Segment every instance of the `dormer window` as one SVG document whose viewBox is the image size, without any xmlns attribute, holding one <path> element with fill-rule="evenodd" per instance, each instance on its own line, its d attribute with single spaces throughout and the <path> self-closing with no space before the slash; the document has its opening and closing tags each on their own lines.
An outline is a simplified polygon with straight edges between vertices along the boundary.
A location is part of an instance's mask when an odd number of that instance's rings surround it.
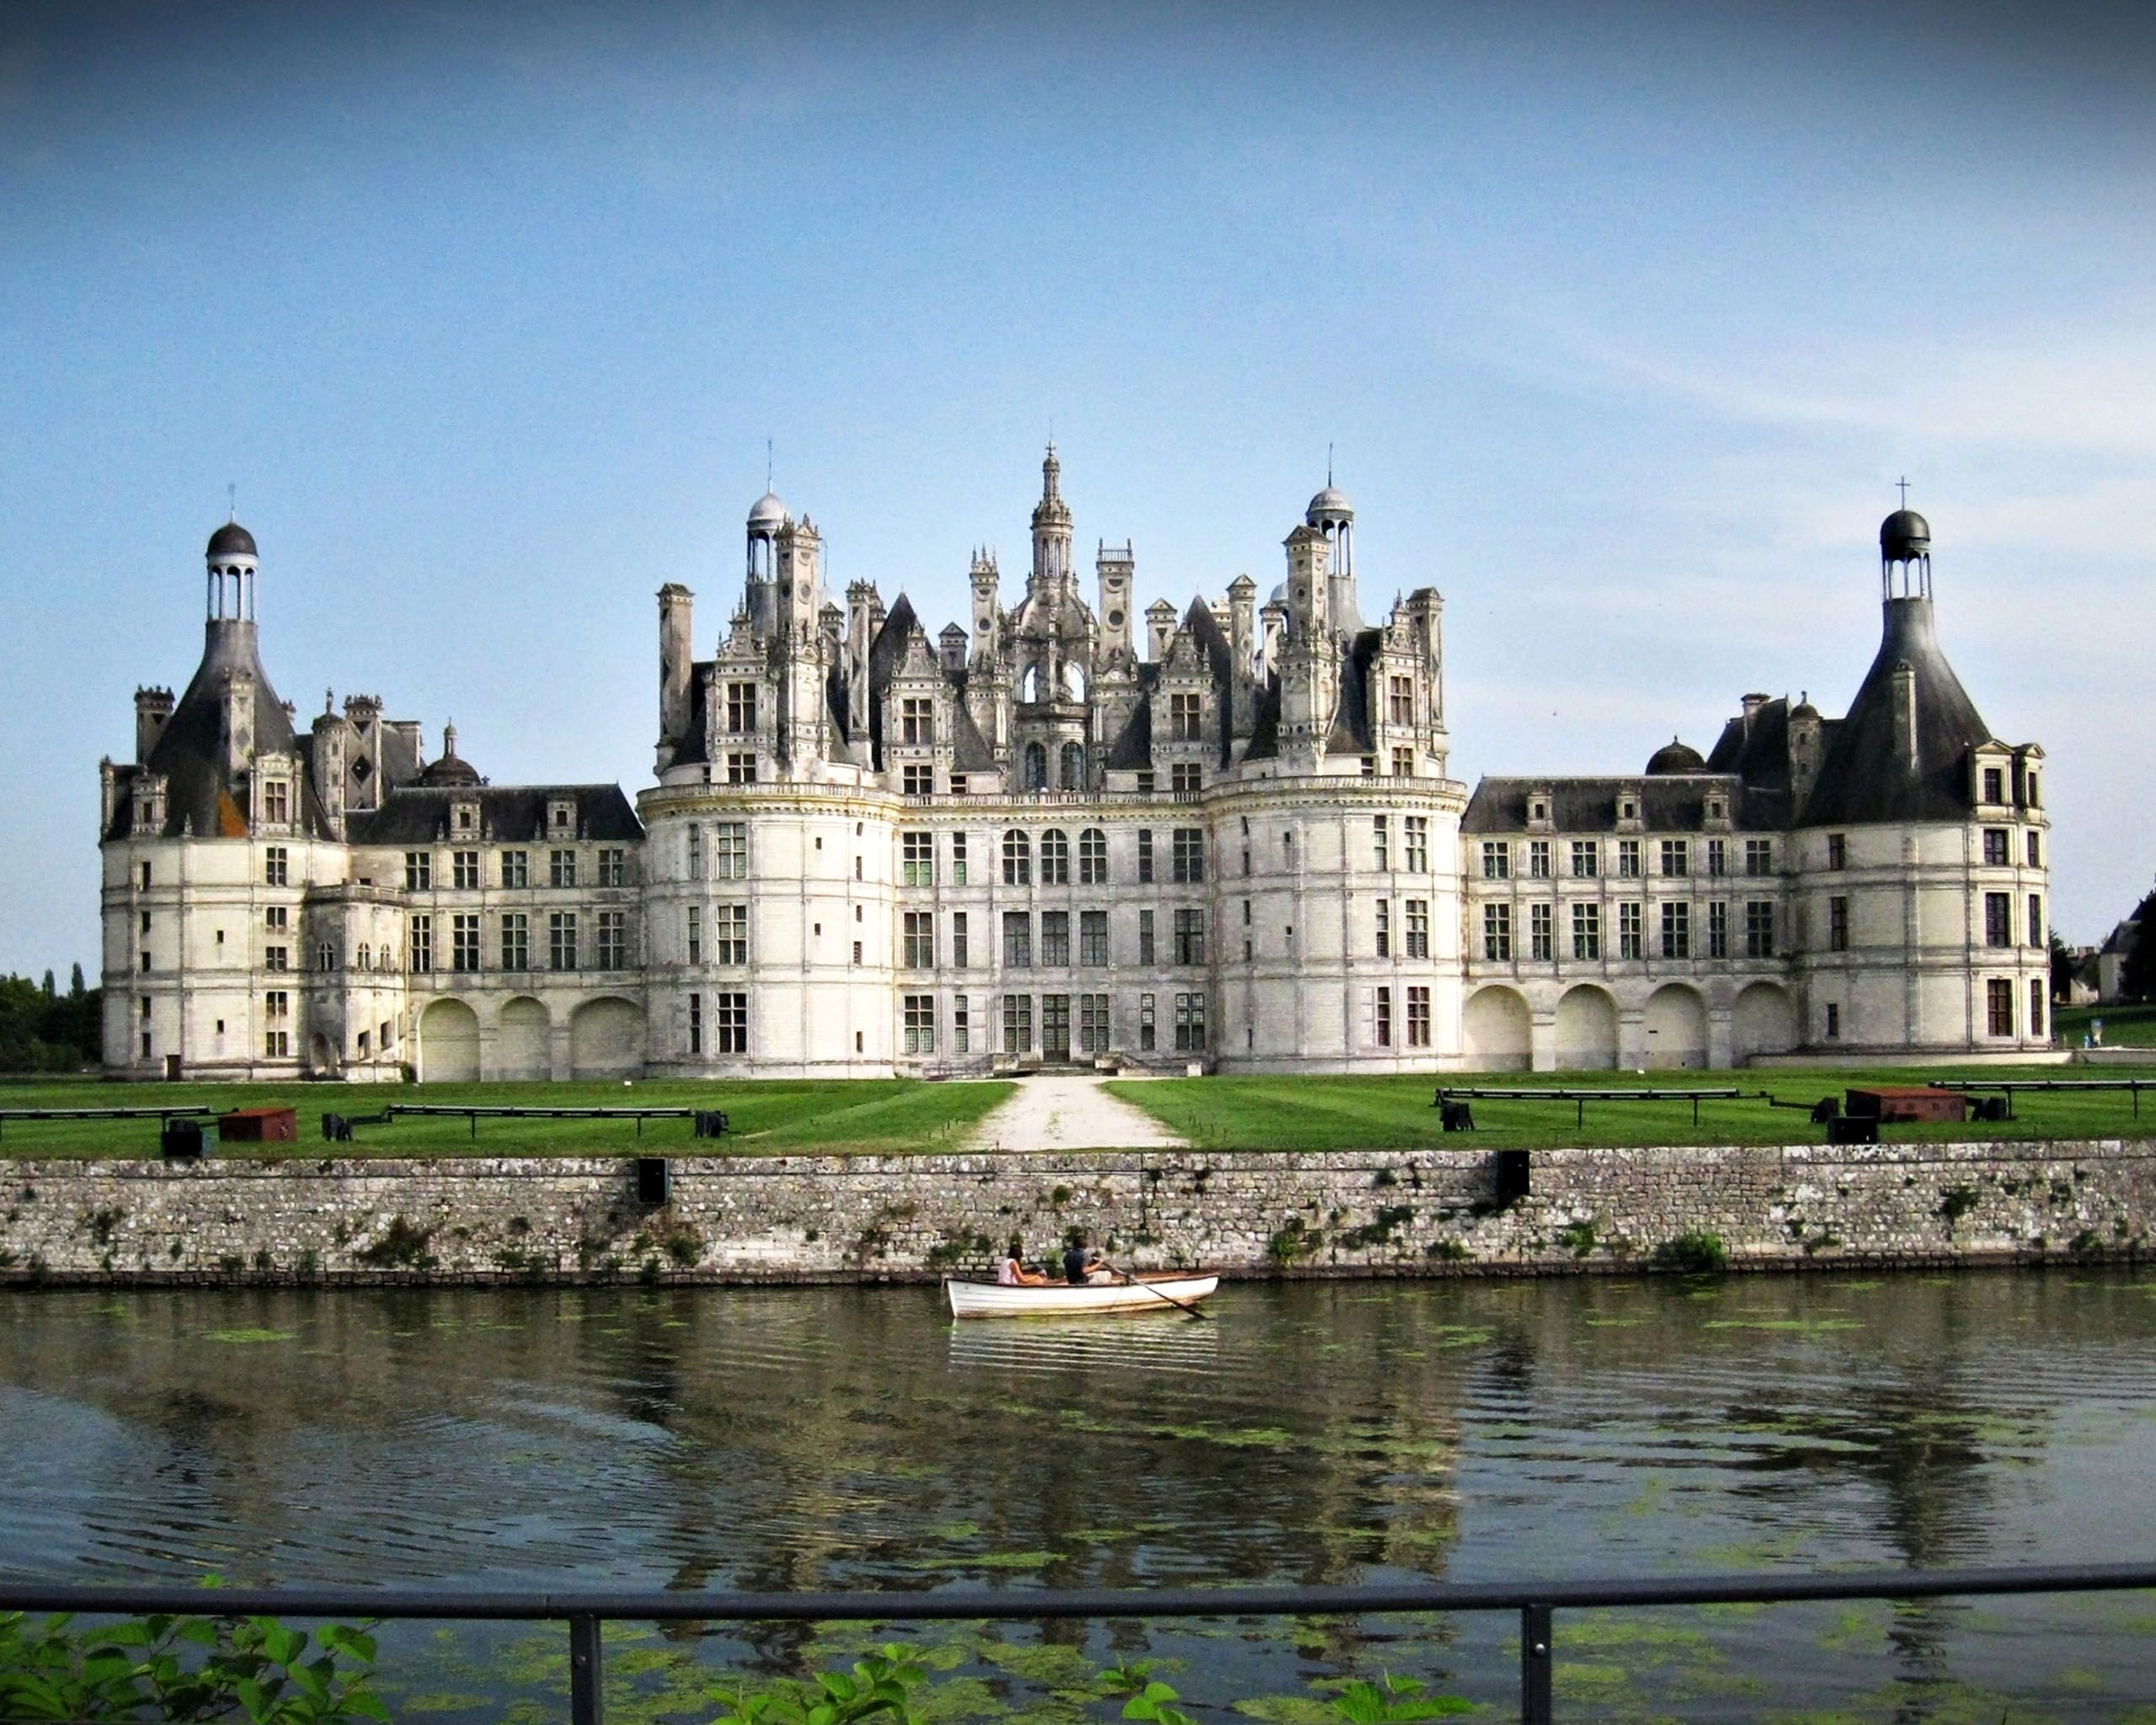
<svg viewBox="0 0 2156 1725">
<path fill-rule="evenodd" d="M 548 822 L 550 832 L 557 836 L 568 835 L 574 832 L 575 825 L 575 804 L 572 798 L 557 798 L 550 801 L 548 807 Z"/>
<path fill-rule="evenodd" d="M 470 836 L 477 831 L 478 810 L 476 803 L 459 803 L 454 806 L 452 820 L 456 831 L 462 836 Z"/>
<path fill-rule="evenodd" d="M 265 782 L 263 787 L 261 818 L 265 824 L 275 825 L 287 825 L 290 820 L 290 784 L 283 779 L 271 779 Z"/>
</svg>

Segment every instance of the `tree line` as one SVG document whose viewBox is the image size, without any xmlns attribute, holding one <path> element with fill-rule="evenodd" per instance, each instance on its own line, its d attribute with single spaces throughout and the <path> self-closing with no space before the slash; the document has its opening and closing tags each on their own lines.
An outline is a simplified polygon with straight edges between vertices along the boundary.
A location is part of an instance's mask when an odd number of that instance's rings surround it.
<svg viewBox="0 0 2156 1725">
<path fill-rule="evenodd" d="M 101 1056 L 101 991 L 86 988 L 81 965 L 73 965 L 67 992 L 58 991 L 53 971 L 46 969 L 40 982 L 22 976 L 0 976 L 0 1072 L 68 1072 L 98 1064 Z"/>
</svg>

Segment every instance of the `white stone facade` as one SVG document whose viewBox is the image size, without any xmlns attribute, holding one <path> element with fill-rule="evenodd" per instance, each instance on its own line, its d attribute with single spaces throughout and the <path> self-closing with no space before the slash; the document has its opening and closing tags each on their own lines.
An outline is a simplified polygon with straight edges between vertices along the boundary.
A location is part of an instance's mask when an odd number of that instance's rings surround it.
<svg viewBox="0 0 2156 1725">
<path fill-rule="evenodd" d="M 1262 607 L 1249 577 L 1182 613 L 1156 602 L 1139 628 L 1130 548 L 1099 547 L 1092 606 L 1076 593 L 1070 515 L 1050 449 L 1023 598 L 1006 610 L 992 557 L 974 558 L 971 623 L 931 639 L 902 595 L 889 609 L 867 583 L 825 602 L 816 529 L 767 494 L 749 517 L 744 591 L 711 657 L 696 657 L 691 595 L 672 585 L 659 593 L 661 701 L 655 782 L 631 805 L 615 786 L 490 787 L 455 751 L 423 765 L 417 728 L 355 697 L 298 736 L 257 656 L 253 539 L 234 526 L 212 538 L 206 656 L 185 694 L 138 693 L 136 765 L 104 768 L 106 1061 L 115 1074 L 451 1078 L 958 1073 L 1081 1062 L 1275 1072 L 1734 1065 L 1758 1056 L 2004 1055 L 2045 1048 L 2049 840 L 2037 748 L 1992 739 L 1937 648 L 1926 526 L 1903 511 L 1881 529 L 1886 639 L 1847 718 L 1752 696 L 1707 757 L 1672 744 L 1636 777 L 1486 780 L 1472 793 L 1449 776 L 1440 596 L 1418 588 L 1374 627 L 1360 617 L 1352 509 L 1328 486 L 1287 538 L 1285 579 Z"/>
</svg>

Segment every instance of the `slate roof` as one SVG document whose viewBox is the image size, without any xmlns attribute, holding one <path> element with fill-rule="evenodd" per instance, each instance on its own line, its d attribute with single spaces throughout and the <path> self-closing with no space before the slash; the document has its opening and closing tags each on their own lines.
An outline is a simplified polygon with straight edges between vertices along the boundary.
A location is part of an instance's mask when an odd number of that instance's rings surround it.
<svg viewBox="0 0 2156 1725">
<path fill-rule="evenodd" d="M 1462 818 L 1461 831 L 1469 834 L 1510 834 L 1527 831 L 1529 797 L 1546 794 L 1550 803 L 1550 828 L 1556 832 L 1609 832 L 1617 828 L 1620 798 L 1637 802 L 1642 830 L 1650 832 L 1692 832 L 1706 829 L 1705 804 L 1710 795 L 1729 799 L 1731 824 L 1740 829 L 1774 825 L 1771 820 L 1758 819 L 1748 788 L 1732 775 L 1711 773 L 1646 777 L 1485 778 L 1478 785 Z"/>
<path fill-rule="evenodd" d="M 543 841 L 551 836 L 547 825 L 548 804 L 554 799 L 569 796 L 576 800 L 579 835 L 588 841 L 640 842 L 645 830 L 627 795 L 616 785 L 488 786 L 474 788 L 402 788 L 390 793 L 377 810 L 347 815 L 349 841 L 360 845 L 427 844 L 448 836 L 453 803 L 478 801 L 483 834 L 489 841 Z"/>
</svg>

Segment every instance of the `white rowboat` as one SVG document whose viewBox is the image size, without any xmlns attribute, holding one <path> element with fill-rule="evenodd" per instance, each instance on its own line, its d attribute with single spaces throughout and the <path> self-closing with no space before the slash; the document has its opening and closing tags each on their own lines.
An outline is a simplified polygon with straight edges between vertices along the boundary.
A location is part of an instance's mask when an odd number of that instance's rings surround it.
<svg viewBox="0 0 2156 1725">
<path fill-rule="evenodd" d="M 1128 1281 L 1114 1278 L 1080 1285 L 1058 1282 L 1031 1286 L 1006 1285 L 990 1281 L 947 1279 L 944 1285 L 954 1318 L 1049 1316 L 1143 1311 L 1169 1312 L 1205 1298 L 1217 1290 L 1219 1277 L 1212 1274 L 1175 1273 L 1145 1275 Z"/>
</svg>

